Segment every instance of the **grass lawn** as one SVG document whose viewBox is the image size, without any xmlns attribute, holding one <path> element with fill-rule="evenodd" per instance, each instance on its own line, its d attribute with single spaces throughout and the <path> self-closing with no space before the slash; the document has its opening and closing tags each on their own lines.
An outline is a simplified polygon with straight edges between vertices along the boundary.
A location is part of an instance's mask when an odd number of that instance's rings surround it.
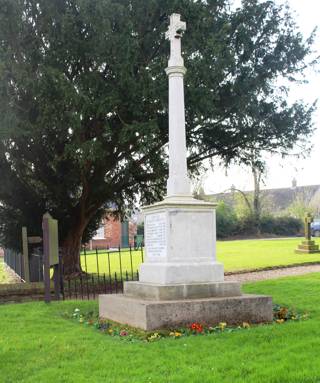
<svg viewBox="0 0 320 383">
<path fill-rule="evenodd" d="M 251 269 L 256 269 L 274 266 L 287 265 L 312 262 L 320 262 L 320 253 L 316 254 L 296 254 L 294 251 L 301 242 L 303 238 L 293 238 L 295 239 L 255 240 L 223 241 L 217 241 L 217 257 L 224 265 L 226 271 L 233 271 Z M 318 245 L 320 240 L 315 240 Z"/>
<path fill-rule="evenodd" d="M 224 265 L 226 271 L 234 271 L 256 269 L 274 266 L 296 264 L 312 262 L 320 262 L 320 254 L 295 254 L 295 249 L 302 239 L 293 239 L 259 240 L 217 241 L 217 257 Z M 109 253 L 110 267 L 112 274 L 115 272 L 120 273 L 120 258 L 117 252 Z M 127 270 L 130 278 L 131 266 L 131 260 L 129 251 L 122 252 L 121 259 L 121 268 L 123 273 Z M 108 258 L 107 254 L 100 252 L 98 261 L 100 273 L 104 273 L 108 274 L 109 266 Z M 88 272 L 96 273 L 97 267 L 97 261 L 95 253 L 88 253 L 86 259 Z M 141 251 L 132 251 L 132 267 L 135 273 L 142 261 Z M 85 270 L 85 257 L 82 255 L 82 265 Z"/>
<path fill-rule="evenodd" d="M 246 285 L 244 289 L 248 292 L 271 294 L 275 302 L 309 313 L 310 319 L 305 321 L 259 326 L 233 333 L 223 333 L 206 336 L 194 336 L 177 339 L 166 338 L 154 343 L 130 343 L 101 334 L 92 328 L 61 318 L 61 312 L 79 307 L 83 309 L 97 309 L 97 302 L 63 302 L 46 305 L 42 302 L 0 306 L 0 383 L 48 383 L 52 382 L 101 383 L 141 383 L 145 382 L 162 383 L 188 382 L 243 383 L 279 383 L 287 382 L 308 383 L 320 381 L 320 274 L 312 274 L 302 277 L 292 277 Z"/>
</svg>

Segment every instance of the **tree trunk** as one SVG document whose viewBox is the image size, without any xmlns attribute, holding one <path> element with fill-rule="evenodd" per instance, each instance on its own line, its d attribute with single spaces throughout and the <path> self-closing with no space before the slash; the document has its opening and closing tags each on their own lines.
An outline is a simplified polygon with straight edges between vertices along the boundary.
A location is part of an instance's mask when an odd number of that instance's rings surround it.
<svg viewBox="0 0 320 383">
<path fill-rule="evenodd" d="M 261 209 L 260 190 L 261 172 L 259 169 L 254 166 L 253 165 L 252 170 L 254 181 L 253 203 L 253 211 L 255 223 L 256 223 L 257 233 L 259 236 L 261 233 L 261 221 L 260 223 L 261 216 Z"/>
<path fill-rule="evenodd" d="M 80 257 L 81 246 L 81 242 L 83 231 L 79 228 L 76 230 L 71 230 L 66 238 L 61 245 L 62 250 L 64 277 L 71 278 L 79 276 L 82 272 Z"/>
</svg>

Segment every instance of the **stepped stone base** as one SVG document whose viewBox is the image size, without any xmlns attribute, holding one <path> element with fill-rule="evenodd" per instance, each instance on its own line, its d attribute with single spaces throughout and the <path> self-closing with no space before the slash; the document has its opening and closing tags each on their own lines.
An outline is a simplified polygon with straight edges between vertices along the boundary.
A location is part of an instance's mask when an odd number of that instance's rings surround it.
<svg viewBox="0 0 320 383">
<path fill-rule="evenodd" d="M 226 322 L 230 324 L 240 324 L 244 322 L 255 323 L 262 323 L 271 322 L 273 318 L 272 305 L 272 298 L 268 296 L 252 295 L 241 295 L 239 284 L 228 282 L 162 286 L 135 282 L 127 282 L 124 287 L 125 294 L 112 295 L 108 294 L 99 296 L 99 313 L 100 317 L 149 331 L 162 328 L 170 328 L 185 325 L 189 325 L 193 322 L 199 322 L 214 325 L 220 322 Z"/>
<path fill-rule="evenodd" d="M 312 240 L 305 240 L 307 241 L 302 241 L 302 244 L 298 245 L 298 249 L 295 250 L 296 253 L 308 253 L 306 254 L 320 253 L 319 246 Z"/>
<path fill-rule="evenodd" d="M 156 301 L 176 300 L 183 299 L 191 299 L 204 298 L 221 297 L 240 296 L 241 292 L 240 283 L 236 282 L 216 282 L 193 284 L 182 284 L 160 285 L 148 283 L 136 282 L 124 282 L 124 295 L 144 299 L 150 299 Z"/>
</svg>

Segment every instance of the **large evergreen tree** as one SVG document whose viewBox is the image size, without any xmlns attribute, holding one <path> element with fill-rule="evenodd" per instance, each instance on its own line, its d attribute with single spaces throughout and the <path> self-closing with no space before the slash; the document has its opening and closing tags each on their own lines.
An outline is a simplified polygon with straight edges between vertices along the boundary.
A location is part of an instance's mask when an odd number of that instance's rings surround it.
<svg viewBox="0 0 320 383">
<path fill-rule="evenodd" d="M 304 140 L 312 133 L 311 118 L 313 109 L 300 102 L 289 106 L 283 89 L 276 85 L 280 75 L 294 81 L 307 66 L 311 52 L 312 38 L 304 41 L 286 8 L 275 5 L 273 1 L 244 0 L 240 8 L 232 11 L 227 0 L 0 0 L 0 175 L 0 232 L 3 245 L 17 247 L 20 241 L 20 226 L 27 225 L 31 234 L 40 234 L 42 214 L 47 210 L 59 221 L 66 275 L 80 272 L 79 251 L 81 241 L 87 240 L 97 227 L 106 206 L 113 203 L 121 214 L 134 205 L 137 196 L 143 204 L 159 199 L 164 192 L 166 172 L 166 146 L 168 138 L 167 109 L 167 79 L 164 72 L 167 62 L 169 45 L 164 36 L 167 26 L 167 16 L 173 12 L 181 13 L 188 30 L 183 39 L 183 54 L 188 71 L 186 77 L 186 120 L 190 167 L 193 171 L 203 159 L 217 156 L 228 163 L 232 160 L 247 162 L 253 150 L 288 152 L 298 140 Z"/>
</svg>

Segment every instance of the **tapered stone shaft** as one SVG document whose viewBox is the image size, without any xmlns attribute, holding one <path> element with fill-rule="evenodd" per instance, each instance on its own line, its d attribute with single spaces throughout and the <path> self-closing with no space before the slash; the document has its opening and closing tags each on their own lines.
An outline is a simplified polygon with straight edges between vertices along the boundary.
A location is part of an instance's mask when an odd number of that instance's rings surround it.
<svg viewBox="0 0 320 383">
<path fill-rule="evenodd" d="M 191 195 L 190 185 L 190 181 L 188 177 L 187 166 L 186 132 L 185 125 L 184 83 L 184 77 L 186 70 L 181 53 L 181 31 L 186 30 L 186 23 L 181 21 L 179 14 L 173 14 L 170 18 L 170 25 L 166 36 L 170 41 L 170 58 L 166 70 L 169 80 L 169 177 L 167 183 L 167 196 Z"/>
</svg>

